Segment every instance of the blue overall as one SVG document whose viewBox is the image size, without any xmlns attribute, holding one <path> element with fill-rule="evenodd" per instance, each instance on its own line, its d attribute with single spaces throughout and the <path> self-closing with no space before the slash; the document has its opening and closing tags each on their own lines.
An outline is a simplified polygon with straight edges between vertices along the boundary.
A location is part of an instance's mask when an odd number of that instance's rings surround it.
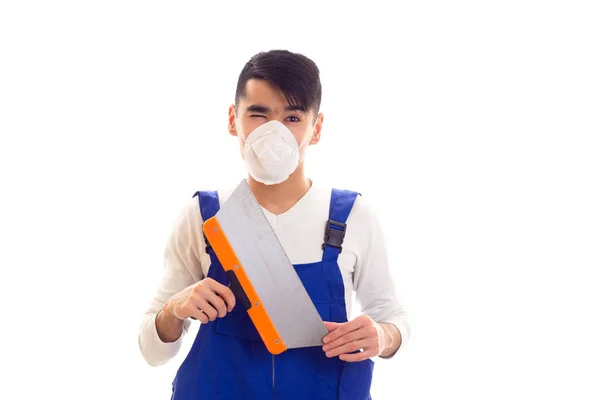
<svg viewBox="0 0 600 400">
<path fill-rule="evenodd" d="M 371 400 L 370 390 L 374 363 L 369 359 L 359 362 L 345 362 L 336 357 L 328 358 L 320 346 L 287 350 L 279 355 L 273 355 L 268 352 L 246 311 L 240 302 L 236 302 L 234 309 L 224 317 L 201 326 L 190 351 L 178 370 L 173 383 L 172 400 L 199 400 L 203 399 L 250 400 L 274 399 L 293 400 Z M 293 266 L 320 315 L 324 321 L 347 322 L 344 285 L 337 261 L 346 228 L 346 222 L 358 193 L 333 189 L 331 197 L 329 219 L 326 224 L 322 261 Z M 202 218 L 206 220 L 215 215 L 219 208 L 219 199 L 216 191 L 197 192 Z M 211 264 L 207 276 L 224 285 L 229 285 L 229 279 L 208 242 L 206 250 L 210 256 Z"/>
</svg>

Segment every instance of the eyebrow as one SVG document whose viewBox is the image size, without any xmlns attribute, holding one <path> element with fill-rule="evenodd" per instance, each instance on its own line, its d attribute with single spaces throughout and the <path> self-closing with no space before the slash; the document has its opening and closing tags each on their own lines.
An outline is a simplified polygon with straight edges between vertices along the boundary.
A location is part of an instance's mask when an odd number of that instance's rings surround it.
<svg viewBox="0 0 600 400">
<path fill-rule="evenodd" d="M 295 105 L 291 106 L 287 106 L 285 110 L 288 111 L 299 111 L 306 112 L 306 107 L 299 105 Z"/>
<path fill-rule="evenodd" d="M 256 104 L 255 104 L 248 106 L 246 110 L 250 112 L 255 112 L 264 114 L 268 114 L 272 112 L 272 110 L 268 107 Z M 306 108 L 302 106 L 298 105 L 294 105 L 290 106 L 286 106 L 285 111 L 299 111 L 306 112 Z"/>
<path fill-rule="evenodd" d="M 247 111 L 251 112 L 255 112 L 260 113 L 267 114 L 271 112 L 271 111 L 272 110 L 267 107 L 259 105 L 254 105 L 254 104 L 247 107 Z"/>
</svg>

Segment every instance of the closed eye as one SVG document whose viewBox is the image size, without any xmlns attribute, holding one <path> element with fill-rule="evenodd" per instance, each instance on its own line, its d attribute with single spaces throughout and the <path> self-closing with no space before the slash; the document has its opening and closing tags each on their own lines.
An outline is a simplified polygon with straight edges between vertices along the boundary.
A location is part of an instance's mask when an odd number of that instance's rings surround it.
<svg viewBox="0 0 600 400">
<path fill-rule="evenodd" d="M 264 118 L 268 118 L 264 115 L 260 115 L 254 114 L 249 116 L 252 118 L 258 118 L 256 117 L 261 118 L 261 117 Z"/>
</svg>

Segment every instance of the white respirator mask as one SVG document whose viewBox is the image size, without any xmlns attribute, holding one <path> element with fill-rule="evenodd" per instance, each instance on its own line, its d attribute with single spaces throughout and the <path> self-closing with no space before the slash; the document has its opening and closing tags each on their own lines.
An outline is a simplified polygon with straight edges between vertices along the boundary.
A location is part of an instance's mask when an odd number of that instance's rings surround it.
<svg viewBox="0 0 600 400">
<path fill-rule="evenodd" d="M 299 147 L 292 132 L 282 123 L 276 120 L 271 120 L 259 126 L 250 133 L 246 139 L 241 138 L 245 142 L 244 151 L 244 163 L 250 175 L 257 181 L 267 185 L 271 185 L 280 183 L 286 180 L 298 167 L 300 149 L 313 138 L 311 134 Z"/>
</svg>

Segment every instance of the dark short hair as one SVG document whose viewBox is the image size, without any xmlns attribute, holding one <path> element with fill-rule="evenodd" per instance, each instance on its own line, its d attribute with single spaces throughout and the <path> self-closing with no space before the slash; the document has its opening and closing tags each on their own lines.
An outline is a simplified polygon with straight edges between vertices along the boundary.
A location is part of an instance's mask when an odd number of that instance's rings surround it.
<svg viewBox="0 0 600 400">
<path fill-rule="evenodd" d="M 273 50 L 266 52 L 261 52 L 253 56 L 245 65 L 240 73 L 237 85 L 235 99 L 236 110 L 240 99 L 246 95 L 246 82 L 251 79 L 261 79 L 269 82 L 280 88 L 289 104 L 293 106 L 299 106 L 306 110 L 314 109 L 317 115 L 320 108 L 322 89 L 320 79 L 320 72 L 316 64 L 306 56 L 285 50 Z"/>
</svg>

